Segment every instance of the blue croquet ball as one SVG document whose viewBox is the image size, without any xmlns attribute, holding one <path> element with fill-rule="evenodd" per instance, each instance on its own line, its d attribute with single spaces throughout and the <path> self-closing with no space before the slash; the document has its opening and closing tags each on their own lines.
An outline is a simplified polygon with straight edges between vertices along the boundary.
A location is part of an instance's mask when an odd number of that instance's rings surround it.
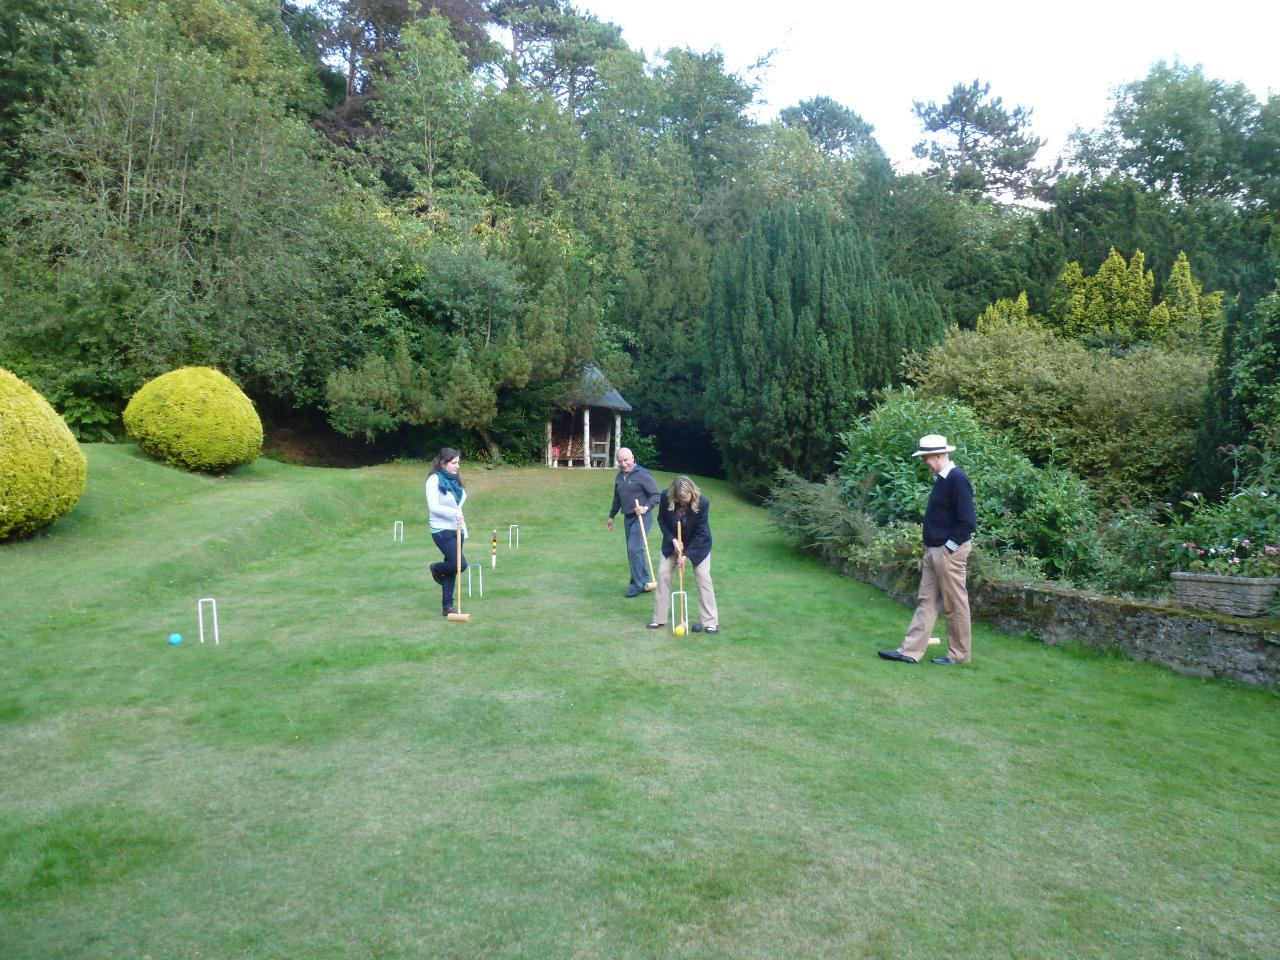
<svg viewBox="0 0 1280 960">
<path fill-rule="evenodd" d="M 171 645 L 178 645 L 182 643 L 182 636 L 177 633 L 171 633 L 168 638 L 168 643 Z"/>
</svg>

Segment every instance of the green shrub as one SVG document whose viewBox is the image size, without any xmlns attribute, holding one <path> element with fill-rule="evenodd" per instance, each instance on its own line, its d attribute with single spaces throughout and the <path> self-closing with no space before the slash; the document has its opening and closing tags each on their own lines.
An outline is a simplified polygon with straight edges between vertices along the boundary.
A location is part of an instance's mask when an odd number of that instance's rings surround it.
<svg viewBox="0 0 1280 960">
<path fill-rule="evenodd" d="M 84 491 L 87 477 L 87 461 L 65 422 L 40 394 L 8 370 L 0 369 L 0 541 L 28 535 L 52 523 L 72 509 Z"/>
<path fill-rule="evenodd" d="M 1107 594 L 1144 596 L 1168 591 L 1169 576 L 1174 567 L 1174 555 L 1171 545 L 1176 535 L 1152 507 L 1121 509 L 1105 519 L 1098 532 L 1102 548 L 1102 561 L 1087 585 Z"/>
<path fill-rule="evenodd" d="M 999 553 L 1015 552 L 1040 559 L 1049 576 L 1071 580 L 1087 579 L 1101 562 L 1096 501 L 1086 484 L 1066 470 L 1054 467 L 1037 468 L 1006 439 L 981 426 L 971 410 L 957 402 L 920 398 L 909 390 L 888 394 L 880 404 L 839 437 L 847 449 L 839 458 L 840 487 L 848 503 L 882 526 L 901 520 L 921 522 L 933 477 L 911 456 L 921 435 L 943 433 L 958 449 L 955 457 L 973 483 L 979 532 L 984 541 Z"/>
<path fill-rule="evenodd" d="M 652 435 L 632 435 L 625 439 L 624 444 L 631 449 L 637 463 L 642 465 L 651 470 L 661 469 L 662 465 L 657 446 L 656 438 Z"/>
<path fill-rule="evenodd" d="M 185 367 L 162 375 L 143 385 L 128 403 L 123 416 L 127 435 L 152 456 L 188 470 L 218 472 L 252 461 L 260 455 L 263 436 L 261 423 L 250 399 L 226 375 L 206 367 Z"/>
<path fill-rule="evenodd" d="M 918 522 L 896 520 L 877 530 L 867 541 L 853 545 L 848 551 L 847 559 L 856 566 L 885 575 L 897 590 L 910 593 L 917 589 L 923 556 L 923 540 L 922 525 Z"/>
<path fill-rule="evenodd" d="M 975 582 L 1002 582 L 1026 585 L 1044 582 L 1049 579 L 1044 562 L 1035 556 L 1010 548 L 1001 549 L 999 545 L 982 536 L 976 536 L 974 542 L 974 548 L 969 557 L 967 568 L 969 578 Z"/>
<path fill-rule="evenodd" d="M 958 331 L 925 355 L 910 358 L 907 371 L 922 397 L 956 399 L 970 407 L 985 427 L 1008 436 L 1016 447 L 1038 464 L 1058 463 L 1089 482 L 1102 500 L 1166 498 L 1178 493 L 1177 485 L 1194 453 L 1197 423 L 1213 362 L 1205 352 L 1148 345 L 1118 357 L 1026 324 L 1006 324 L 984 332 Z"/>
<path fill-rule="evenodd" d="M 851 549 L 870 542 L 877 534 L 876 526 L 862 512 L 847 505 L 841 497 L 839 483 L 833 474 L 821 482 L 811 482 L 790 471 L 780 470 L 765 501 L 769 522 L 796 545 L 815 552 L 830 563 L 851 559 Z"/>
</svg>

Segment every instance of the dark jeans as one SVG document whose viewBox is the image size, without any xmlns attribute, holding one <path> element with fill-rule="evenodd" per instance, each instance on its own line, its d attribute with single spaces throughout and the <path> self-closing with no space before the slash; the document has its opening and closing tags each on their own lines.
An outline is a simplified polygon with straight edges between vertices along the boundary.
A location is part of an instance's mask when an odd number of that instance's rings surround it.
<svg viewBox="0 0 1280 960">
<path fill-rule="evenodd" d="M 442 575 L 442 609 L 447 611 L 453 608 L 458 567 L 458 534 L 453 529 L 441 532 L 432 532 L 432 538 L 444 556 L 442 561 L 431 564 L 431 569 Z M 461 569 L 466 570 L 469 564 L 463 554 L 461 561 Z"/>
</svg>

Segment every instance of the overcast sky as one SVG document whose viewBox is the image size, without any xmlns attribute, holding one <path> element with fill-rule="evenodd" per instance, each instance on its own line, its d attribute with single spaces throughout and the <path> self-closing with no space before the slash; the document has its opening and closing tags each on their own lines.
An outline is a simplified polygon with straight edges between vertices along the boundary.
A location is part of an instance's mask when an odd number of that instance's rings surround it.
<svg viewBox="0 0 1280 960">
<path fill-rule="evenodd" d="M 1059 155 L 1072 129 L 1098 127 L 1108 110 L 1112 88 L 1144 76 L 1157 59 L 1203 65 L 1209 77 L 1246 84 L 1261 99 L 1280 90 L 1280 2 L 1269 0 L 1134 3 L 1129 0 L 1082 0 L 1069 4 L 982 0 L 966 3 L 914 0 L 863 5 L 802 0 L 763 3 L 756 0 L 579 0 L 574 6 L 619 25 L 629 46 L 649 54 L 683 45 L 700 51 L 720 48 L 730 70 L 741 71 L 772 49 L 777 51 L 763 76 L 761 120 L 774 118 L 779 109 L 822 94 L 847 105 L 875 127 L 876 138 L 899 167 L 912 163 L 911 148 L 923 135 L 911 109 L 913 100 L 942 102 L 956 83 L 982 79 L 1007 106 L 1031 107 L 1033 132 L 1048 141 L 1038 160 L 1043 166 Z"/>
</svg>

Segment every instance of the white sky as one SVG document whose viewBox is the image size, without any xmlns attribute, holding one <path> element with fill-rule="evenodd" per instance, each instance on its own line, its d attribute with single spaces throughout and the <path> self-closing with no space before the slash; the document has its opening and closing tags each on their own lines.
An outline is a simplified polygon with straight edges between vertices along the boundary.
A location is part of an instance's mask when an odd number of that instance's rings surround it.
<svg viewBox="0 0 1280 960">
<path fill-rule="evenodd" d="M 1280 91 L 1280 3 L 1275 0 L 1168 0 L 1146 4 L 1123 0 L 1081 0 L 1067 5 L 1027 0 L 982 0 L 972 3 L 911 0 L 860 5 L 812 0 L 576 0 L 575 7 L 621 26 L 626 44 L 651 56 L 672 47 L 722 51 L 730 71 L 742 71 L 771 49 L 777 49 L 758 96 L 768 102 L 758 119 L 773 119 L 779 109 L 819 95 L 829 96 L 856 112 L 875 127 L 875 136 L 896 166 L 910 168 L 912 145 L 923 137 L 911 107 L 913 100 L 943 102 L 955 84 L 980 79 L 1010 108 L 1018 104 L 1032 109 L 1032 131 L 1048 141 L 1038 160 L 1043 166 L 1059 156 L 1072 129 L 1098 127 L 1109 109 L 1112 88 L 1144 76 L 1158 59 L 1203 65 L 1209 77 L 1246 84 L 1260 100 Z"/>
</svg>

